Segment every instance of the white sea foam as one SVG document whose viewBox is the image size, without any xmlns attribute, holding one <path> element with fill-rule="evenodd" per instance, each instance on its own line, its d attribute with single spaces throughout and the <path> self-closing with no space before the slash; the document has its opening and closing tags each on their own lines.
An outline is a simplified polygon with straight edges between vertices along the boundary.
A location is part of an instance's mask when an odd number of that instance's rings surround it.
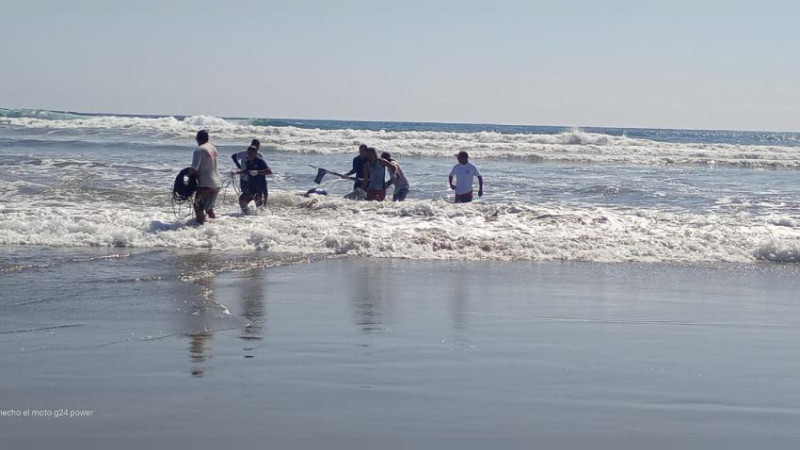
<svg viewBox="0 0 800 450">
<path fill-rule="evenodd" d="M 259 249 L 303 255 L 342 255 L 420 259 L 626 261 L 655 262 L 750 262 L 761 260 L 796 263 L 800 254 L 800 229 L 785 225 L 797 223 L 798 217 L 760 217 L 744 214 L 730 215 L 677 213 L 655 210 L 587 206 L 535 205 L 513 203 L 456 205 L 440 200 L 412 200 L 402 204 L 354 202 L 326 197 L 307 199 L 295 194 L 276 192 L 270 196 L 270 209 L 259 215 L 241 216 L 230 206 L 220 208 L 221 217 L 204 226 L 193 226 L 186 220 L 176 221 L 169 206 L 125 206 L 97 203 L 48 209 L 37 204 L 0 205 L 0 244 L 21 244 L 59 246 L 113 246 L 120 247 L 209 248 L 228 250 L 246 250 Z"/>
<path fill-rule="evenodd" d="M 672 143 L 584 132 L 576 130 L 555 134 L 511 134 L 488 131 L 465 133 L 434 131 L 385 131 L 342 129 L 331 130 L 311 129 L 288 126 L 259 126 L 244 122 L 231 121 L 211 116 L 194 116 L 179 120 L 173 117 L 148 118 L 105 116 L 72 118 L 67 120 L 43 119 L 36 117 L 0 117 L 0 124 L 32 130 L 69 130 L 79 132 L 77 138 L 90 140 L 99 137 L 91 131 L 109 131 L 112 135 L 128 139 L 166 139 L 171 142 L 183 144 L 191 141 L 198 128 L 208 128 L 215 142 L 241 144 L 257 136 L 268 147 L 284 152 L 325 154 L 352 153 L 358 144 L 366 143 L 399 156 L 451 157 L 454 152 L 466 150 L 475 158 L 511 158 L 535 161 L 652 165 L 693 165 L 786 168 L 800 167 L 800 154 L 796 147 L 741 145 L 732 144 Z M 100 137 L 107 140 L 108 132 Z"/>
</svg>

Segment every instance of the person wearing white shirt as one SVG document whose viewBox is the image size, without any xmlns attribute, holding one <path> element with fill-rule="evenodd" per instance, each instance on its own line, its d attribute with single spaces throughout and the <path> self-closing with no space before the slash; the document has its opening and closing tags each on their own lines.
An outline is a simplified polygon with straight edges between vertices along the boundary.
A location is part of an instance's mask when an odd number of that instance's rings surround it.
<svg viewBox="0 0 800 450">
<path fill-rule="evenodd" d="M 479 184 L 478 197 L 483 196 L 483 179 L 477 167 L 469 162 L 469 154 L 465 151 L 460 151 L 456 156 L 459 163 L 454 166 L 449 175 L 449 187 L 455 191 L 455 203 L 467 203 L 472 201 L 473 197 L 473 190 L 474 178 L 477 177 Z M 456 179 L 456 184 L 453 183 L 454 176 Z"/>
<path fill-rule="evenodd" d="M 195 193 L 194 208 L 197 223 L 201 225 L 205 222 L 206 216 L 212 219 L 216 218 L 214 210 L 215 202 L 218 194 L 221 188 L 221 184 L 217 165 L 218 151 L 213 145 L 209 143 L 209 136 L 207 130 L 201 130 L 197 133 L 196 140 L 198 146 L 193 153 L 192 165 L 188 168 L 189 175 L 197 175 L 197 190 Z"/>
</svg>

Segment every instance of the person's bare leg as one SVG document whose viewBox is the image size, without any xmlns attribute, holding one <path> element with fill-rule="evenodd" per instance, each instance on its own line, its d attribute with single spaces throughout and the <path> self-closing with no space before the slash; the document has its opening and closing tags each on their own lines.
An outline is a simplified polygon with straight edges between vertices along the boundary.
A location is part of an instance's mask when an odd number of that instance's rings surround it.
<svg viewBox="0 0 800 450">
<path fill-rule="evenodd" d="M 196 222 L 200 225 L 204 224 L 205 220 L 205 214 L 202 208 L 195 206 L 194 208 L 195 212 Z"/>
</svg>

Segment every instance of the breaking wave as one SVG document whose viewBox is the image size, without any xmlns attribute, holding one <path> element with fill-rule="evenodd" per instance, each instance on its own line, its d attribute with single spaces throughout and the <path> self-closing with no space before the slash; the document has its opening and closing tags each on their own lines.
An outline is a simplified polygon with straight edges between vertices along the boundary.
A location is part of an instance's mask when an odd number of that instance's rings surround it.
<svg viewBox="0 0 800 450">
<path fill-rule="evenodd" d="M 513 128 L 516 132 L 502 132 L 494 130 L 475 130 L 467 125 L 459 132 L 454 124 L 435 130 L 429 126 L 418 129 L 394 129 L 356 128 L 357 123 L 324 121 L 325 127 L 312 127 L 314 122 L 237 119 L 227 119 L 211 116 L 167 117 L 96 116 L 35 110 L 0 110 L 0 126 L 11 127 L 33 138 L 41 132 L 49 139 L 75 139 L 105 142 L 134 141 L 138 142 L 150 140 L 184 145 L 191 141 L 198 128 L 208 128 L 215 142 L 240 145 L 258 137 L 270 150 L 293 153 L 328 154 L 352 153 L 358 144 L 365 143 L 403 157 L 451 157 L 456 151 L 467 150 L 474 158 L 507 158 L 538 162 L 556 162 L 601 164 L 728 166 L 762 168 L 800 168 L 800 152 L 794 135 L 787 134 L 783 141 L 771 135 L 765 135 L 762 141 L 776 144 L 762 145 L 710 142 L 674 142 L 628 137 L 624 133 L 610 134 L 570 129 L 548 128 L 547 132 L 530 132 L 537 127 Z M 657 129 L 650 133 L 656 137 L 661 135 Z"/>
</svg>

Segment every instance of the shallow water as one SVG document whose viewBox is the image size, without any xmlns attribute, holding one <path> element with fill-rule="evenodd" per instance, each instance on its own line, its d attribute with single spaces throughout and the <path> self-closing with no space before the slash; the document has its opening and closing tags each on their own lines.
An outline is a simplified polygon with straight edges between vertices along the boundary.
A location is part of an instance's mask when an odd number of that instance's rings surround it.
<svg viewBox="0 0 800 450">
<path fill-rule="evenodd" d="M 294 255 L 342 255 L 420 259 L 625 261 L 642 262 L 796 262 L 800 253 L 800 207 L 796 185 L 800 156 L 796 134 L 671 130 L 568 129 L 553 127 L 224 119 L 212 117 L 155 117 L 91 116 L 40 111 L 4 111 L 0 120 L 0 245 L 34 244 L 51 247 L 208 248 L 223 250 L 261 250 Z M 242 217 L 236 205 L 234 190 L 229 186 L 220 200 L 221 219 L 203 228 L 192 227 L 187 208 L 174 211 L 169 194 L 174 175 L 190 162 L 194 131 L 205 126 L 221 150 L 223 173 L 233 166 L 228 157 L 256 137 L 262 140 L 267 160 L 276 173 L 271 178 L 269 208 L 259 216 Z M 401 205 L 356 203 L 340 199 L 353 185 L 329 175 L 320 186 L 331 195 L 307 199 L 299 195 L 314 186 L 315 166 L 345 172 L 360 141 L 393 153 L 404 167 L 412 185 L 409 201 Z M 470 206 L 454 205 L 445 180 L 454 162 L 453 152 L 468 149 L 486 179 L 486 196 Z"/>
</svg>

